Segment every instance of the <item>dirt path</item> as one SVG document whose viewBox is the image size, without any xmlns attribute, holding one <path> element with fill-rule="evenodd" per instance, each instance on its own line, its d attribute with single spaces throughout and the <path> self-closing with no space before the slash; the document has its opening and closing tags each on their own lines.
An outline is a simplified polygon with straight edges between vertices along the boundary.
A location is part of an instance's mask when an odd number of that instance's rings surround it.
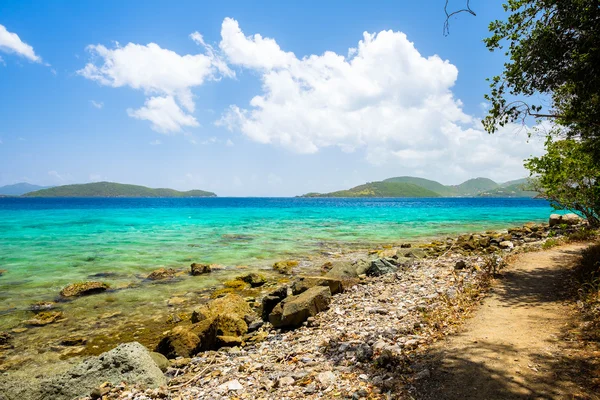
<svg viewBox="0 0 600 400">
<path fill-rule="evenodd" d="M 569 268 L 577 259 L 579 252 L 587 246 L 583 244 L 572 244 L 540 252 L 522 254 L 512 264 L 474 317 L 468 321 L 461 334 L 452 337 L 434 347 L 431 352 L 434 361 L 430 379 L 422 383 L 418 398 L 427 399 L 577 399 L 578 387 L 561 373 L 557 365 L 562 343 L 558 337 L 570 320 L 572 309 L 566 288 L 568 280 Z"/>
</svg>

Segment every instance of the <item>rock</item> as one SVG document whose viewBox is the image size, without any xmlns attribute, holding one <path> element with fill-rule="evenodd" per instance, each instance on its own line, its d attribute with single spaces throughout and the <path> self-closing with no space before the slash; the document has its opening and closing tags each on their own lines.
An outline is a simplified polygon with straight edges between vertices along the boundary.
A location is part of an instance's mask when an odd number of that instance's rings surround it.
<svg viewBox="0 0 600 400">
<path fill-rule="evenodd" d="M 46 380 L 42 381 L 39 389 L 40 399 L 69 400 L 90 394 L 94 389 L 107 382 L 113 385 L 117 385 L 124 382 L 130 385 L 139 385 L 145 387 L 155 388 L 166 384 L 167 380 L 144 346 L 136 342 L 122 344 L 110 351 L 89 359 L 74 367 L 65 373 Z"/>
<path fill-rule="evenodd" d="M 232 347 L 241 346 L 243 342 L 243 341 L 242 337 L 238 336 L 217 335 L 219 336 L 216 336 L 217 342 L 217 346 L 218 348 L 225 347 Z"/>
<path fill-rule="evenodd" d="M 217 390 L 222 393 L 232 391 L 236 391 L 243 390 L 244 388 L 238 380 L 231 380 L 229 381 L 224 383 L 217 387 Z"/>
<path fill-rule="evenodd" d="M 61 290 L 60 295 L 64 297 L 73 297 L 89 295 L 103 292 L 110 288 L 108 284 L 102 282 L 92 281 L 83 282 L 71 284 L 67 286 Z"/>
<path fill-rule="evenodd" d="M 499 243 L 499 247 L 503 249 L 510 249 L 514 248 L 514 244 L 510 241 L 503 241 Z"/>
<path fill-rule="evenodd" d="M 60 345 L 67 346 L 79 346 L 84 345 L 87 343 L 87 339 L 84 337 L 67 337 L 69 338 L 65 338 L 60 341 Z"/>
<path fill-rule="evenodd" d="M 356 278 L 360 275 L 365 274 L 368 269 L 370 265 L 369 261 L 361 259 L 354 262 L 342 261 L 337 261 L 332 263 L 332 266 L 328 273 L 325 275 L 326 277 L 349 278 Z"/>
<path fill-rule="evenodd" d="M 273 264 L 273 269 L 282 274 L 291 274 L 293 267 L 297 266 L 298 265 L 298 261 L 290 260 L 286 260 L 288 261 L 280 261 Z"/>
<path fill-rule="evenodd" d="M 248 331 L 249 333 L 257 331 L 260 328 L 264 325 L 264 322 L 262 320 L 258 319 L 248 324 Z"/>
<path fill-rule="evenodd" d="M 457 261 L 454 267 L 455 270 L 461 270 L 467 268 L 467 264 L 464 260 L 461 260 Z"/>
<path fill-rule="evenodd" d="M 169 279 L 173 278 L 176 274 L 178 272 L 174 269 L 170 269 L 160 268 L 159 269 L 152 271 L 146 278 L 146 279 L 151 280 L 162 280 Z"/>
<path fill-rule="evenodd" d="M 190 326 L 177 326 L 167 333 L 166 336 L 162 338 L 156 347 L 155 351 L 169 358 L 184 357 L 189 357 L 196 354 L 200 349 L 200 338 L 196 333 L 192 332 Z"/>
<path fill-rule="evenodd" d="M 262 286 L 266 283 L 266 279 L 263 275 L 256 273 L 251 273 L 246 275 L 245 275 L 235 278 L 238 280 L 248 283 L 253 288 Z"/>
<path fill-rule="evenodd" d="M 233 289 L 236 291 L 245 290 L 248 286 L 249 285 L 245 282 L 237 279 L 234 280 L 226 281 L 222 284 L 227 288 Z"/>
<path fill-rule="evenodd" d="M 395 254 L 399 257 L 422 259 L 427 257 L 427 253 L 423 249 L 419 248 L 412 248 L 408 247 L 410 248 L 404 248 L 398 249 Z"/>
<path fill-rule="evenodd" d="M 12 334 L 11 336 L 10 333 L 6 332 L 0 332 L 0 345 L 5 345 L 9 343 L 12 338 Z"/>
<path fill-rule="evenodd" d="M 294 378 L 290 376 L 284 376 L 277 381 L 277 387 L 285 387 L 293 385 L 295 382 Z"/>
<path fill-rule="evenodd" d="M 289 296 L 277 305 L 273 310 L 269 316 L 269 320 L 275 328 L 295 328 L 301 326 L 304 321 L 322 311 L 326 310 L 331 300 L 331 292 L 329 287 L 315 286 L 297 296 Z"/>
<path fill-rule="evenodd" d="M 330 371 L 325 371 L 327 372 L 322 372 L 317 375 L 317 380 L 322 386 L 326 388 L 332 385 L 336 380 L 336 376 L 334 373 Z"/>
<path fill-rule="evenodd" d="M 164 372 L 170 367 L 170 363 L 169 361 L 163 354 L 155 352 L 149 352 L 150 356 L 162 372 Z"/>
<path fill-rule="evenodd" d="M 171 307 L 179 305 L 181 305 L 187 302 L 187 299 L 183 297 L 171 297 L 171 298 L 167 300 L 167 305 Z"/>
<path fill-rule="evenodd" d="M 191 269 L 191 275 L 195 276 L 205 274 L 212 272 L 212 268 L 209 264 L 193 263 L 192 263 L 190 267 Z"/>
<path fill-rule="evenodd" d="M 269 315 L 278 303 L 280 303 L 283 299 L 287 297 L 288 293 L 288 289 L 287 286 L 283 286 L 270 293 L 262 299 L 262 318 L 264 321 L 268 321 Z"/>
<path fill-rule="evenodd" d="M 1 269 L 0 270 L 0 277 L 7 273 L 7 270 Z"/>
<path fill-rule="evenodd" d="M 298 295 L 312 287 L 317 286 L 328 286 L 330 289 L 332 295 L 343 292 L 344 288 L 344 284 L 342 278 L 330 277 L 300 277 L 293 283 L 291 287 L 293 295 Z M 351 282 L 347 279 L 348 283 Z"/>
<path fill-rule="evenodd" d="M 409 248 L 411 248 L 412 247 L 410 243 L 404 243 L 403 245 L 402 243 L 400 247 L 404 249 Z"/>
<path fill-rule="evenodd" d="M 200 339 L 200 351 L 216 350 L 224 345 L 223 340 L 219 337 L 240 337 L 247 333 L 247 325 L 243 318 L 238 315 L 231 313 L 220 314 L 215 317 L 204 320 L 196 324 L 192 328 L 192 332 L 196 334 Z M 234 340 L 228 339 L 229 343 Z"/>
<path fill-rule="evenodd" d="M 47 311 L 38 313 L 35 317 L 29 320 L 23 321 L 23 323 L 27 325 L 38 326 L 42 326 L 50 324 L 62 319 L 64 319 L 64 314 L 61 312 L 57 312 Z"/>
<path fill-rule="evenodd" d="M 52 302 L 47 302 L 41 301 L 35 303 L 31 305 L 29 309 L 34 312 L 45 311 L 53 309 L 55 307 L 56 303 Z"/>
<path fill-rule="evenodd" d="M 569 225 L 576 225 L 583 222 L 583 218 L 573 213 L 569 213 L 564 215 L 555 214 L 551 214 L 549 220 L 549 226 L 552 227 L 558 225 L 564 224 Z"/>
<path fill-rule="evenodd" d="M 397 270 L 397 266 L 394 265 L 390 262 L 384 259 L 378 259 L 372 261 L 370 266 L 366 273 L 369 276 L 379 276 L 395 272 Z"/>
</svg>

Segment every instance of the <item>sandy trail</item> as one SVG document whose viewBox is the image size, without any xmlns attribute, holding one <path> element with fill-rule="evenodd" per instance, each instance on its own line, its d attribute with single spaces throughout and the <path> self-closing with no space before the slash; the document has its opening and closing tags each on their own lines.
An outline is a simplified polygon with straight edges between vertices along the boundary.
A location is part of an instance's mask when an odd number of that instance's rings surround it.
<svg viewBox="0 0 600 400">
<path fill-rule="evenodd" d="M 572 307 L 567 288 L 570 267 L 576 262 L 580 251 L 586 248 L 587 244 L 571 244 L 539 252 L 522 254 L 514 261 L 473 318 L 469 320 L 461 333 L 437 344 L 432 350 L 434 366 L 431 371 L 431 378 L 422 383 L 418 398 L 429 399 L 577 399 L 578 387 L 561 373 L 557 365 L 561 347 L 565 345 L 558 337 L 571 319 Z"/>
</svg>

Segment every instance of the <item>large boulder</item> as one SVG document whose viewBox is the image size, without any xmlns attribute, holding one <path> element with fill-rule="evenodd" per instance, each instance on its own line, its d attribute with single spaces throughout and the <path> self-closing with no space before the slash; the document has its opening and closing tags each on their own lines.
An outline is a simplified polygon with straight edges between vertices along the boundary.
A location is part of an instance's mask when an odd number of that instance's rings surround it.
<svg viewBox="0 0 600 400">
<path fill-rule="evenodd" d="M 333 262 L 331 268 L 325 276 L 327 277 L 348 278 L 356 278 L 360 275 L 365 274 L 370 265 L 369 261 L 363 259 L 359 259 L 359 260 L 351 262 L 352 261 L 337 261 Z"/>
<path fill-rule="evenodd" d="M 191 319 L 192 325 L 180 325 L 168 332 L 160 341 L 155 350 L 169 358 L 184 357 L 189 357 L 201 351 L 214 350 L 236 341 L 232 338 L 241 337 L 248 332 L 247 321 L 252 321 L 259 318 L 242 297 L 234 294 L 228 294 L 223 297 L 211 301 L 201 306 L 192 313 Z"/>
<path fill-rule="evenodd" d="M 265 322 L 269 320 L 269 315 L 275 307 L 279 303 L 288 296 L 288 286 L 282 286 L 265 296 L 262 300 L 262 318 Z"/>
<path fill-rule="evenodd" d="M 166 384 L 167 380 L 145 347 L 136 341 L 120 345 L 114 349 L 98 356 L 88 359 L 64 373 L 41 382 L 39 390 L 39 396 L 30 397 L 36 399 L 69 400 L 90 394 L 90 392 L 105 382 L 109 382 L 114 385 L 125 382 L 131 385 L 139 385 L 145 387 L 155 388 Z"/>
<path fill-rule="evenodd" d="M 318 313 L 327 309 L 331 301 L 331 292 L 328 286 L 316 286 L 309 289 L 297 296 L 289 296 L 277 305 L 269 315 L 269 320 L 275 328 L 295 328 L 300 326 L 310 317 L 314 316 Z"/>
<path fill-rule="evenodd" d="M 94 281 L 84 282 L 74 283 L 67 286 L 61 290 L 60 295 L 64 297 L 73 297 L 89 295 L 98 293 L 106 291 L 110 287 L 106 283 Z"/>
<path fill-rule="evenodd" d="M 372 276 L 379 276 L 391 273 L 396 272 L 398 268 L 391 262 L 385 259 L 378 259 L 372 261 L 370 266 L 368 270 L 366 271 L 367 275 Z"/>
<path fill-rule="evenodd" d="M 549 226 L 552 227 L 558 225 L 564 224 L 569 225 L 576 225 L 583 222 L 583 218 L 573 213 L 569 213 L 564 215 L 556 214 L 551 214 L 549 220 Z"/>
<path fill-rule="evenodd" d="M 184 357 L 187 358 L 196 354 L 200 349 L 200 339 L 198 335 L 192 331 L 190 326 L 176 326 L 163 337 L 158 344 L 155 349 L 156 352 L 161 354 L 168 358 Z"/>
<path fill-rule="evenodd" d="M 349 282 L 350 283 L 348 279 L 345 279 L 333 277 L 320 277 L 322 276 L 315 277 L 300 277 L 294 281 L 291 287 L 293 295 L 298 295 L 315 286 L 325 286 L 329 287 L 332 295 L 343 292 Z"/>
</svg>

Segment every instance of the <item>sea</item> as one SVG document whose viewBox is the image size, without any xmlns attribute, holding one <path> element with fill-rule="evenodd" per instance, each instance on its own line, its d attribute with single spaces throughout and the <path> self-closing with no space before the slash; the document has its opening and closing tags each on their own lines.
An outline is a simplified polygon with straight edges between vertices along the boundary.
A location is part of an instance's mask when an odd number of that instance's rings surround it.
<svg viewBox="0 0 600 400">
<path fill-rule="evenodd" d="M 298 260 L 301 269 L 348 252 L 375 249 L 382 246 L 422 241 L 465 233 L 504 229 L 530 222 L 545 222 L 553 211 L 549 203 L 542 199 L 483 198 L 168 198 L 0 198 L 0 269 L 5 271 L 0 278 L 0 330 L 20 329 L 24 320 L 32 318 L 31 304 L 42 301 L 55 302 L 66 318 L 61 327 L 75 333 L 89 327 L 110 336 L 110 326 L 120 326 L 113 322 L 105 324 L 97 322 L 115 315 L 121 321 L 161 321 L 178 310 L 192 307 L 207 290 L 222 287 L 222 282 L 243 272 L 259 270 L 271 275 L 273 262 L 281 260 Z M 194 278 L 184 273 L 171 282 L 149 282 L 146 278 L 151 271 L 163 267 L 188 272 L 192 262 L 220 265 L 218 272 Z M 59 295 L 61 289 L 71 283 L 91 280 L 111 284 L 111 291 L 66 302 Z M 59 336 L 54 324 L 41 328 L 28 327 L 23 337 L 29 337 L 33 352 L 35 342 L 58 340 Z M 147 329 L 139 322 L 139 330 Z"/>
</svg>

